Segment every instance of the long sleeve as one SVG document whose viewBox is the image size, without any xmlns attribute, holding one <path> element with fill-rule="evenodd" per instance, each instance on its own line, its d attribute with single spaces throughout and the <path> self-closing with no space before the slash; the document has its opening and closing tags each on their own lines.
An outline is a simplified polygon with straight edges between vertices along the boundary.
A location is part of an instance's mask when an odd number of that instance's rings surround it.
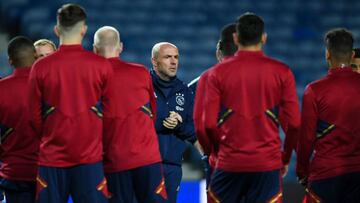
<svg viewBox="0 0 360 203">
<path fill-rule="evenodd" d="M 180 123 L 179 127 L 177 128 L 175 128 L 175 135 L 180 138 L 180 139 L 185 140 L 193 144 L 197 139 L 196 136 L 194 123 L 192 115 L 193 115 L 194 101 L 194 97 L 193 93 L 189 91 L 190 92 L 188 95 L 188 100 L 190 100 L 190 104 L 186 107 L 189 109 L 186 113 L 186 117 L 183 121 L 183 123 Z"/>
<path fill-rule="evenodd" d="M 103 68 L 107 70 L 104 74 L 103 81 L 103 89 L 101 98 L 102 102 L 102 107 L 104 118 L 113 118 L 113 110 L 116 109 L 115 106 L 116 105 L 113 100 L 114 95 L 115 93 L 114 78 L 114 74 L 113 69 L 110 63 L 105 63 L 108 65 L 103 67 Z"/>
<path fill-rule="evenodd" d="M 299 136 L 297 147 L 297 164 L 296 171 L 299 178 L 303 178 L 308 176 L 309 168 L 309 160 L 311 155 L 313 151 L 313 147 L 316 133 L 317 113 L 317 107 L 315 101 L 315 96 L 310 86 L 306 88 L 303 98 L 302 107 L 302 115 L 301 120 L 302 124 Z"/>
<path fill-rule="evenodd" d="M 283 155 L 282 159 L 284 164 L 288 164 L 290 160 L 293 149 L 296 147 L 296 142 L 300 127 L 300 115 L 299 108 L 298 99 L 296 91 L 296 86 L 294 77 L 292 73 L 289 68 L 288 73 L 283 86 L 283 90 L 282 99 L 280 105 L 279 119 L 282 127 L 285 133 L 285 139 L 283 149 Z"/>
<path fill-rule="evenodd" d="M 36 134 L 39 138 L 41 138 L 42 130 L 42 116 L 41 107 L 42 97 L 40 89 L 41 89 L 40 85 L 37 78 L 38 76 L 36 66 L 34 66 L 30 74 L 29 83 L 29 108 L 30 124 L 33 128 L 35 130 Z"/>
<path fill-rule="evenodd" d="M 217 120 L 220 110 L 221 101 L 220 98 L 220 94 L 221 94 L 219 86 L 217 79 L 213 74 L 209 74 L 206 86 L 206 95 L 204 108 L 205 128 L 206 133 L 209 137 L 213 143 L 214 147 L 218 145 L 218 133 L 219 135 L 217 124 Z"/>
<path fill-rule="evenodd" d="M 116 109 L 116 105 L 115 101 L 116 95 L 119 92 L 115 92 L 114 76 L 114 72 L 112 67 L 110 63 L 109 64 L 109 69 L 107 66 L 103 67 L 105 71 L 107 67 L 107 72 L 104 72 L 102 92 L 101 99 L 101 104 L 103 116 L 103 150 L 106 154 L 110 148 L 111 142 L 111 138 L 112 134 L 111 133 L 114 128 L 116 124 L 116 122 L 114 118 L 114 116 Z"/>
<path fill-rule="evenodd" d="M 156 118 L 157 120 L 156 114 L 157 116 L 156 107 L 156 100 L 155 96 L 154 89 L 151 78 L 150 74 L 148 74 L 149 86 L 149 91 L 150 103 L 151 111 L 153 115 L 153 120 L 155 126 L 156 122 Z"/>
<path fill-rule="evenodd" d="M 204 73 L 200 78 L 199 82 L 198 80 L 197 88 L 194 105 L 194 111 L 193 116 L 196 133 L 199 142 L 203 149 L 205 154 L 210 154 L 211 152 L 211 146 L 210 141 L 206 133 L 205 128 L 204 106 L 206 95 L 206 93 L 207 73 Z"/>
</svg>

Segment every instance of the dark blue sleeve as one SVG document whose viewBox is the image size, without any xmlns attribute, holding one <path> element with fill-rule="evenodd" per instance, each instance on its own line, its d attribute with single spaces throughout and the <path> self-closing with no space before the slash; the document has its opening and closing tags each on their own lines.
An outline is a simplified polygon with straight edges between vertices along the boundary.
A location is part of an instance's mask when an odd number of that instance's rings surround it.
<svg viewBox="0 0 360 203">
<path fill-rule="evenodd" d="M 178 137 L 183 140 L 187 141 L 193 144 L 197 139 L 196 137 L 194 124 L 193 117 L 194 98 L 194 94 L 190 90 L 188 91 L 187 92 L 187 97 L 190 102 L 189 103 L 186 107 L 186 115 L 184 119 L 183 117 L 183 123 L 182 123 L 175 129 L 176 131 L 175 133 L 177 137 Z"/>
<path fill-rule="evenodd" d="M 163 125 L 163 120 L 166 118 L 158 117 L 156 119 L 155 128 L 157 133 L 166 134 L 170 133 L 174 130 L 169 129 L 164 126 Z"/>
<path fill-rule="evenodd" d="M 157 134 L 168 134 L 173 133 L 174 130 L 169 129 L 164 126 L 163 127 L 163 122 L 168 115 L 168 110 L 164 107 L 163 103 L 166 103 L 160 99 L 162 98 L 157 98 L 161 101 L 157 101 L 156 106 L 156 113 L 157 117 L 156 118 L 155 127 Z"/>
<path fill-rule="evenodd" d="M 189 88 L 194 94 L 194 96 L 197 88 L 198 82 L 196 82 L 192 83 L 190 86 L 189 84 Z"/>
</svg>

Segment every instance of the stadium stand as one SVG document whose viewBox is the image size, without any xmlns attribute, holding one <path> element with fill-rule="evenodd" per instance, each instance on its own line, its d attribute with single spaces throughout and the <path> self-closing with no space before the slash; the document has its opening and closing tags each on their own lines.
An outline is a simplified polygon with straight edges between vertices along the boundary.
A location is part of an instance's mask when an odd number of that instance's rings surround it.
<svg viewBox="0 0 360 203">
<path fill-rule="evenodd" d="M 360 1 L 352 0 L 341 1 L 331 0 L 326 1 L 296 0 L 275 0 L 259 1 L 243 0 L 239 1 L 233 0 L 177 0 L 160 2 L 155 0 L 100 0 L 72 0 L 84 6 L 88 14 L 88 24 L 89 28 L 84 41 L 84 45 L 89 51 L 92 47 L 92 37 L 96 29 L 104 25 L 110 25 L 119 29 L 126 49 L 122 56 L 123 60 L 139 62 L 151 68 L 150 59 L 151 47 L 158 41 L 170 41 L 178 46 L 180 53 L 180 67 L 178 76 L 188 83 L 216 62 L 215 49 L 221 27 L 226 24 L 235 20 L 237 16 L 247 11 L 254 12 L 263 17 L 268 35 L 268 42 L 265 46 L 265 53 L 281 60 L 288 64 L 295 74 L 298 92 L 300 100 L 305 87 L 308 83 L 321 77 L 326 73 L 327 67 L 324 58 L 323 35 L 328 29 L 336 27 L 344 27 L 350 29 L 358 39 L 360 31 Z M 6 33 L 9 37 L 20 34 L 28 36 L 34 40 L 42 38 L 47 38 L 57 42 L 57 38 L 53 32 L 56 9 L 68 0 L 12 0 L 10 1 L 0 1 L 0 32 Z M 7 61 L 6 50 L 0 48 L 0 76 L 9 75 L 10 71 Z M 292 183 L 296 182 L 294 169 L 295 165 L 291 165 L 289 175 L 284 181 Z M 3 42 L 2 48 L 6 46 Z"/>
</svg>

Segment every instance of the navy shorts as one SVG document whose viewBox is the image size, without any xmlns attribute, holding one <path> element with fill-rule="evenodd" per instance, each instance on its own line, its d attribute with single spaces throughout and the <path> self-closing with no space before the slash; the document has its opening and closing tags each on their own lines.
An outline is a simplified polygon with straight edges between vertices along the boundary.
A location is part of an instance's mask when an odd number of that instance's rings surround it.
<svg viewBox="0 0 360 203">
<path fill-rule="evenodd" d="M 177 165 L 163 163 L 164 172 L 165 180 L 166 190 L 168 197 L 168 202 L 171 203 L 176 203 L 177 199 L 177 195 L 180 189 L 180 185 L 182 177 L 182 170 L 181 166 Z"/>
<path fill-rule="evenodd" d="M 37 193 L 36 198 L 39 203 L 67 203 L 70 195 L 71 195 L 73 201 L 77 203 L 86 203 L 90 202 L 95 203 L 107 203 L 111 195 L 107 189 L 107 182 L 104 176 L 103 170 L 103 166 L 101 162 L 99 162 L 92 164 L 85 164 L 72 167 L 63 168 L 39 166 L 39 174 L 37 178 Z"/>
<path fill-rule="evenodd" d="M 0 186 L 1 190 L 3 190 L 5 194 L 5 198 L 7 203 L 31 203 L 35 202 L 35 199 L 36 185 L 35 181 L 31 182 L 32 181 L 14 181 L 1 178 L 0 181 Z"/>
<path fill-rule="evenodd" d="M 152 164 L 120 172 L 112 173 L 107 173 L 106 177 L 108 181 L 108 187 L 111 194 L 112 192 L 112 197 L 109 199 L 109 203 L 133 203 L 137 202 L 142 203 L 158 203 L 167 202 L 167 195 L 166 193 L 164 176 L 163 176 L 161 163 Z"/>
<path fill-rule="evenodd" d="M 257 203 L 263 203 L 267 202 L 278 203 L 282 202 L 282 178 L 279 170 L 270 171 L 266 172 L 226 172 L 220 169 L 216 169 L 213 174 L 211 178 L 210 186 L 208 190 L 208 203 L 231 202 L 238 203 L 242 202 Z"/>
<path fill-rule="evenodd" d="M 340 202 L 353 203 L 360 203 L 360 172 L 355 173 L 351 173 L 338 176 L 321 180 L 317 180 L 309 182 L 306 191 L 306 202 L 309 203 L 315 202 L 336 203 Z"/>
</svg>

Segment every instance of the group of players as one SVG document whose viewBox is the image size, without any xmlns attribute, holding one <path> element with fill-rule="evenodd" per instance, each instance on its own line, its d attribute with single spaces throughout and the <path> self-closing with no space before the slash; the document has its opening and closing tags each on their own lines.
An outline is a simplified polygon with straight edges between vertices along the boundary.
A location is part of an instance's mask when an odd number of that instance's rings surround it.
<svg viewBox="0 0 360 203">
<path fill-rule="evenodd" d="M 123 50 L 119 32 L 114 27 L 106 26 L 99 28 L 94 35 L 93 53 L 82 49 L 81 43 L 87 30 L 85 9 L 76 4 L 64 4 L 57 12 L 57 23 L 53 31 L 59 37 L 60 45 L 58 49 L 50 40 L 40 40 L 34 43 L 26 37 L 19 36 L 12 39 L 8 45 L 9 62 L 14 68 L 14 74 L 0 80 L 0 116 L 1 150 L 0 187 L 5 193 L 7 203 L 42 202 L 60 203 L 67 202 L 70 194 L 74 202 L 150 203 L 167 202 L 175 203 L 182 175 L 181 167 L 182 155 L 188 143 L 195 144 L 205 156 L 208 202 L 236 203 L 241 202 L 282 202 L 282 176 L 286 175 L 292 152 L 297 151 L 297 174 L 301 183 L 305 185 L 307 193 L 304 202 L 360 202 L 360 119 L 360 89 L 360 75 L 356 71 L 358 50 L 353 51 L 353 35 L 344 29 L 331 30 L 325 35 L 326 59 L 330 68 L 327 76 L 307 86 L 304 94 L 301 115 L 299 109 L 295 80 L 293 74 L 288 66 L 265 55 L 261 50 L 267 39 L 262 18 L 252 13 L 242 14 L 235 23 L 225 26 L 221 34 L 216 53 L 219 63 L 204 72 L 196 82 L 186 85 L 176 77 L 179 59 L 179 52 L 176 46 L 168 42 L 160 42 L 153 46 L 151 55 L 152 69 L 150 73 L 143 65 L 121 61 L 119 57 Z M 279 136 L 280 126 L 286 135 L 283 146 Z"/>
</svg>

